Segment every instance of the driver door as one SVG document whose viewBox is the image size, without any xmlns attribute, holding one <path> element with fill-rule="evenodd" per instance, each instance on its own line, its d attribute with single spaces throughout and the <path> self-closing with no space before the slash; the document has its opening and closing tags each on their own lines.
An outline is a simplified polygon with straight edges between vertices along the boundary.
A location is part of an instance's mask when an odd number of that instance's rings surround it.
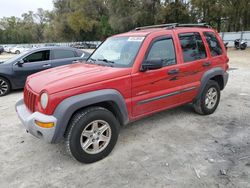
<svg viewBox="0 0 250 188">
<path fill-rule="evenodd" d="M 39 51 L 29 54 L 21 60 L 19 62 L 21 63 L 16 63 L 13 65 L 13 69 L 16 81 L 16 82 L 18 85 L 18 87 L 23 87 L 25 83 L 28 76 L 30 75 L 46 69 L 51 68 L 50 57 L 50 50 L 42 50 L 44 51 Z"/>
<path fill-rule="evenodd" d="M 132 76 L 132 114 L 134 118 L 138 118 L 161 110 L 169 108 L 178 104 L 178 91 L 182 81 L 174 78 L 178 75 L 178 67 L 177 60 L 175 52 L 175 46 L 171 35 L 168 36 L 160 37 L 153 40 L 145 57 L 144 61 L 157 60 L 163 60 L 163 67 L 159 69 L 153 70 L 148 70 L 144 72 L 139 72 L 133 75 Z"/>
</svg>

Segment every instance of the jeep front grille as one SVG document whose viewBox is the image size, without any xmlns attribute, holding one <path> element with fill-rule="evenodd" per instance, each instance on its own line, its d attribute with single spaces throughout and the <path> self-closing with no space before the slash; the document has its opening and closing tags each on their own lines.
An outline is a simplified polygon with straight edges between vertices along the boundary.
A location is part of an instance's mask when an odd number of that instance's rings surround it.
<svg viewBox="0 0 250 188">
<path fill-rule="evenodd" d="M 37 97 L 36 94 L 35 94 L 30 90 L 26 87 L 24 89 L 24 102 L 26 106 L 31 112 L 35 112 L 35 105 Z"/>
</svg>

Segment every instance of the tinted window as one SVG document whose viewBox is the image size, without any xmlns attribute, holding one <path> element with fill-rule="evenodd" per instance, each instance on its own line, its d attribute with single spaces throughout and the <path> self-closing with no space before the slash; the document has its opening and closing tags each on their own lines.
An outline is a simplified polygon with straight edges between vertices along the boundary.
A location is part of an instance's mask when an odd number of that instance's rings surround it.
<svg viewBox="0 0 250 188">
<path fill-rule="evenodd" d="M 205 47 L 203 42 L 199 33 L 185 33 L 183 34 L 179 34 L 179 38 L 181 43 L 182 50 L 184 62 L 189 62 L 197 60 L 206 58 L 207 57 Z"/>
<path fill-rule="evenodd" d="M 75 52 L 70 50 L 55 50 L 53 51 L 54 55 L 54 58 L 52 59 L 58 59 L 71 58 L 75 57 Z"/>
<path fill-rule="evenodd" d="M 176 64 L 176 59 L 175 52 L 174 48 L 173 41 L 172 39 L 161 39 L 163 40 L 159 40 L 155 42 L 154 42 L 148 54 L 147 59 L 148 60 L 163 60 L 163 62 L 164 66 L 168 66 L 171 65 Z"/>
<path fill-rule="evenodd" d="M 45 61 L 49 60 L 50 56 L 50 51 L 48 50 L 44 51 L 43 51 L 32 53 L 34 54 L 29 55 L 22 60 L 26 63 L 29 62 L 31 62 Z"/>
<path fill-rule="evenodd" d="M 210 51 L 212 56 L 217 56 L 222 54 L 222 49 L 218 40 L 215 34 L 211 32 L 204 32 L 204 34 L 206 38 L 206 40 L 209 46 Z"/>
</svg>

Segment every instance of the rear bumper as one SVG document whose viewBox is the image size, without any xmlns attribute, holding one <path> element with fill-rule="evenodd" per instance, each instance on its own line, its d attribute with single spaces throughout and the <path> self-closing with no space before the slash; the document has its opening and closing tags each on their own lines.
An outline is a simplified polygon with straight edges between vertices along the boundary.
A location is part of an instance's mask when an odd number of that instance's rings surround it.
<svg viewBox="0 0 250 188">
<path fill-rule="evenodd" d="M 224 89 L 227 84 L 229 76 L 228 72 L 225 72 L 223 75 L 224 88 L 222 89 Z"/>
<path fill-rule="evenodd" d="M 49 143 L 52 143 L 52 141 L 55 131 L 57 120 L 54 116 L 50 116 L 42 114 L 43 113 L 37 112 L 31 113 L 27 108 L 24 103 L 23 98 L 16 103 L 16 104 L 15 108 L 19 118 L 27 131 L 34 136 L 43 140 Z M 35 120 L 42 122 L 52 122 L 54 123 L 54 127 L 52 128 L 43 128 L 39 126 L 35 123 Z"/>
</svg>

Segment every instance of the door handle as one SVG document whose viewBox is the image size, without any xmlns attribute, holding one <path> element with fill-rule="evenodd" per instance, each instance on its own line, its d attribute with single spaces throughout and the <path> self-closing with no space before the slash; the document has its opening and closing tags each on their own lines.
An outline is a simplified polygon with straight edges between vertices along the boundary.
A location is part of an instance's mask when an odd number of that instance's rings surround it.
<svg viewBox="0 0 250 188">
<path fill-rule="evenodd" d="M 169 70 L 168 73 L 170 75 L 174 75 L 179 73 L 179 69 L 171 69 L 173 70 Z"/>
<path fill-rule="evenodd" d="M 203 65 L 203 67 L 207 67 L 211 65 L 211 62 L 204 62 Z"/>
<path fill-rule="evenodd" d="M 41 67 L 46 68 L 51 67 L 51 64 L 45 64 Z"/>
</svg>

